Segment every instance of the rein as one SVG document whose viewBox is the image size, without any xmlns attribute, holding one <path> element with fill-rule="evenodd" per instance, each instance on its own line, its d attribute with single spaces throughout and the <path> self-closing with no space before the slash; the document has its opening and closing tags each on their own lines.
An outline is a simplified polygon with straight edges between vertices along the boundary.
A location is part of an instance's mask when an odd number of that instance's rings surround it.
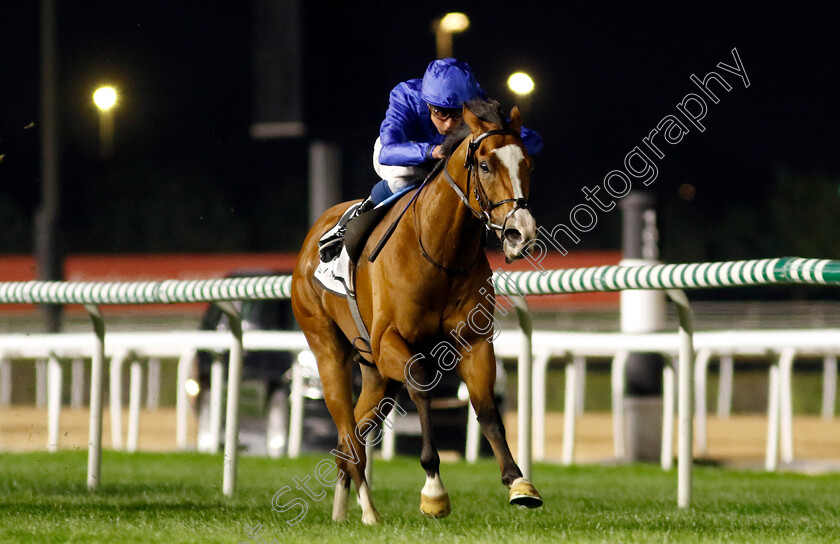
<svg viewBox="0 0 840 544">
<path fill-rule="evenodd" d="M 448 166 L 451 154 L 442 162 L 444 177 L 454 191 L 474 216 L 480 220 L 488 231 L 500 231 L 503 235 L 508 220 L 520 209 L 528 209 L 529 203 L 527 199 L 521 198 L 510 198 L 495 202 L 491 202 L 484 188 L 479 181 L 478 175 L 474 170 L 476 166 L 475 154 L 483 140 L 494 135 L 510 135 L 521 136 L 515 131 L 508 128 L 490 130 L 483 133 L 469 143 L 464 166 L 467 170 L 467 182 L 466 193 L 469 193 L 473 176 L 475 176 L 475 183 L 473 190 L 475 198 L 482 211 L 475 210 L 470 203 L 469 199 L 452 177 L 448 170 Z M 461 274 L 468 272 L 478 259 L 481 252 L 477 252 L 476 257 L 471 264 L 462 268 L 448 268 L 438 263 L 428 254 L 423 245 L 419 227 L 416 227 L 420 249 L 423 257 L 435 267 L 450 276 Z M 501 225 L 494 223 L 490 215 L 493 210 L 507 203 L 514 203 L 514 207 L 505 217 Z M 415 224 L 418 217 L 415 213 Z"/>
<path fill-rule="evenodd" d="M 373 263 L 395 230 L 398 224 L 408 209 L 414 202 L 428 182 L 436 176 L 440 169 L 444 167 L 446 162 L 439 160 L 417 189 L 407 205 L 395 220 L 383 236 L 380 241 L 368 257 L 368 261 Z"/>
<path fill-rule="evenodd" d="M 473 265 L 477 262 L 481 252 L 477 252 L 474 260 L 467 266 L 460 268 L 449 268 L 436 262 L 428 253 L 423 245 L 421 231 L 418 222 L 417 214 L 415 213 L 414 217 L 415 227 L 417 234 L 418 243 L 423 257 L 436 268 L 449 276 L 453 276 L 463 274 L 468 272 L 472 269 Z"/>
</svg>

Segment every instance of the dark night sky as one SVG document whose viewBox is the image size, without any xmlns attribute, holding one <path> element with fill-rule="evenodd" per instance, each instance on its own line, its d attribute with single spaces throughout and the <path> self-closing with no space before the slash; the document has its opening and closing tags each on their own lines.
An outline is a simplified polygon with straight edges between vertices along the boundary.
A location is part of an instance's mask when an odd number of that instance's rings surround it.
<svg viewBox="0 0 840 544">
<path fill-rule="evenodd" d="M 567 220 L 570 208 L 583 201 L 582 185 L 595 186 L 668 114 L 677 115 L 676 103 L 695 89 L 688 76 L 703 76 L 722 61 L 733 65 L 732 48 L 737 48 L 751 84 L 747 89 L 735 75 L 723 74 L 734 88 L 706 113 L 704 134 L 693 129 L 658 162 L 659 176 L 651 186 L 668 214 L 696 217 L 702 230 L 767 200 L 778 171 L 840 179 L 840 107 L 837 100 L 840 14 L 833 3 L 776 3 L 747 5 L 680 3 L 425 2 L 412 4 L 380 1 L 329 7 L 305 3 L 306 106 L 312 135 L 342 139 L 346 158 L 345 198 L 357 198 L 375 180 L 368 156 L 392 86 L 403 78 L 420 77 L 435 50 L 429 22 L 447 11 L 466 11 L 473 26 L 453 41 L 456 56 L 470 63 L 484 88 L 508 109 L 514 100 L 505 87 L 506 76 L 516 69 L 530 72 L 538 85 L 531 103 L 523 105 L 526 124 L 543 134 L 546 149 L 537 159 L 532 192 L 536 219 L 548 225 Z M 86 228 L 97 228 L 99 189 L 89 186 L 96 166 L 97 118 L 89 96 L 97 82 L 111 80 L 120 88 L 115 161 L 135 177 L 125 183 L 154 186 L 155 173 L 166 172 L 185 181 L 187 194 L 212 186 L 226 195 L 233 212 L 246 222 L 255 213 L 284 214 L 280 203 L 273 212 L 271 201 L 304 194 L 300 175 L 284 175 L 284 160 L 306 165 L 305 147 L 299 143 L 254 144 L 246 134 L 251 120 L 251 13 L 247 2 L 230 2 L 221 7 L 197 2 L 144 2 L 138 6 L 59 1 L 64 201 L 64 221 L 76 246 L 91 251 L 82 242 Z M 27 221 L 38 199 L 38 2 L 18 2 L 5 8 L 0 25 L 0 155 L 0 215 Z M 230 243 L 245 250 L 293 249 L 303 228 L 298 227 L 291 239 L 242 235 Z M 616 247 L 618 212 L 611 214 L 583 243 L 589 247 Z M 693 233 L 675 228 L 662 234 L 674 247 L 690 244 Z M 676 196 L 682 183 L 692 183 L 697 198 L 687 203 Z M 128 242 L 107 248 L 130 251 Z"/>
</svg>

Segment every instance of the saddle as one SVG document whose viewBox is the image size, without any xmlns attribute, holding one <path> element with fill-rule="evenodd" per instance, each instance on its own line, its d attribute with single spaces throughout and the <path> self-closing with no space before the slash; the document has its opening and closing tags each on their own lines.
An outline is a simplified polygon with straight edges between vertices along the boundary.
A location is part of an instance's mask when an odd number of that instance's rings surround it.
<svg viewBox="0 0 840 544">
<path fill-rule="evenodd" d="M 390 197 L 378 206 L 370 210 L 364 211 L 355 216 L 359 204 L 351 205 L 329 232 L 340 226 L 344 228 L 343 244 L 341 238 L 329 242 L 343 245 L 337 256 L 321 261 L 315 272 L 315 280 L 332 293 L 347 298 L 349 308 L 360 336 L 353 340 L 354 347 L 360 352 L 370 352 L 370 335 L 360 314 L 355 296 L 355 268 L 367 241 L 373 230 L 402 195 L 413 188 L 409 188 Z M 362 364 L 371 365 L 359 357 Z"/>
<path fill-rule="evenodd" d="M 344 238 L 344 244 L 348 253 L 351 262 L 355 265 L 359 258 L 372 231 L 384 217 L 395 201 L 390 199 L 379 206 L 363 213 L 349 221 L 346 225 L 346 230 Z"/>
<path fill-rule="evenodd" d="M 342 250 L 335 246 L 343 245 L 349 256 L 351 262 L 355 265 L 363 250 L 366 242 L 372 231 L 384 217 L 388 211 L 399 198 L 415 187 L 409 187 L 394 194 L 372 209 L 360 209 L 362 204 L 351 205 L 342 215 L 334 226 L 329 229 L 323 236 L 319 245 L 322 257 L 322 263 L 330 262 L 338 256 Z M 343 236 L 335 237 L 332 233 L 339 229 L 344 230 Z M 332 255 L 328 258 L 323 258 L 325 254 Z"/>
</svg>

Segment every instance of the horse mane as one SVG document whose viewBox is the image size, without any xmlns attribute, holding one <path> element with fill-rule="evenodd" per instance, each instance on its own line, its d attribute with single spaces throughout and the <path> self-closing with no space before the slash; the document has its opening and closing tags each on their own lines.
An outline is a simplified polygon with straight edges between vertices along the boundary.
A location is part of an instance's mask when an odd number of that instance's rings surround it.
<svg viewBox="0 0 840 544">
<path fill-rule="evenodd" d="M 486 99 L 476 98 L 467 102 L 467 105 L 473 114 L 483 121 L 495 124 L 502 128 L 508 128 L 508 123 L 501 109 L 499 102 L 493 99 Z M 470 130 L 466 123 L 463 123 L 457 130 L 446 137 L 441 147 L 442 152 L 444 156 L 450 156 L 464 139 L 470 134 Z"/>
</svg>

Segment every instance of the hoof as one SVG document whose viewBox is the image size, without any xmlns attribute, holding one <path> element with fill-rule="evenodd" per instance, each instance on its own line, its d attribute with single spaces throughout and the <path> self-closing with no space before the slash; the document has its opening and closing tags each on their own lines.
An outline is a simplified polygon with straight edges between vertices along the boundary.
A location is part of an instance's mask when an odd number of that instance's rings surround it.
<svg viewBox="0 0 840 544">
<path fill-rule="evenodd" d="M 378 512 L 373 508 L 370 512 L 364 512 L 362 516 L 362 520 L 363 524 L 368 525 L 373 525 L 377 524 L 381 521 L 381 517 Z"/>
<path fill-rule="evenodd" d="M 510 504 L 530 508 L 536 508 L 542 506 L 543 502 L 542 498 L 533 485 L 524 478 L 518 478 L 511 484 L 510 491 L 510 496 L 509 500 Z"/>
<path fill-rule="evenodd" d="M 437 497 L 429 497 L 421 493 L 421 501 L 420 508 L 423 514 L 435 518 L 442 518 L 448 516 L 451 512 L 451 506 L 448 494 L 445 493 Z"/>
</svg>

